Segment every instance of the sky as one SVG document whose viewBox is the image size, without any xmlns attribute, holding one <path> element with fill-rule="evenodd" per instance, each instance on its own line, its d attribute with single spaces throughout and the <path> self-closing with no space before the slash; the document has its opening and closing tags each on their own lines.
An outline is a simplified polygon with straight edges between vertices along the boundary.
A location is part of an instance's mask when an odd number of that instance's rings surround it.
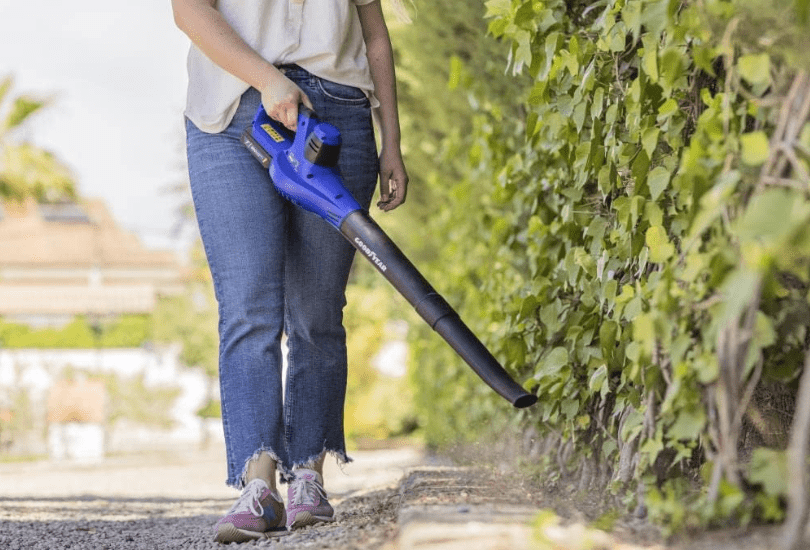
<svg viewBox="0 0 810 550">
<path fill-rule="evenodd" d="M 51 100 L 48 107 L 33 117 L 23 133 L 27 140 L 53 153 L 72 170 L 81 197 L 104 199 L 119 225 L 138 234 L 146 245 L 155 248 L 178 247 L 178 239 L 171 236 L 177 219 L 176 206 L 188 197 L 167 192 L 167 186 L 187 181 L 184 169 L 184 130 L 182 113 L 185 100 L 187 38 L 174 26 L 170 0 L 139 0 L 130 2 L 102 0 L 24 2 L 17 0 L 0 0 L 0 79 L 10 74 L 15 79 L 11 96 L 24 94 Z"/>
</svg>

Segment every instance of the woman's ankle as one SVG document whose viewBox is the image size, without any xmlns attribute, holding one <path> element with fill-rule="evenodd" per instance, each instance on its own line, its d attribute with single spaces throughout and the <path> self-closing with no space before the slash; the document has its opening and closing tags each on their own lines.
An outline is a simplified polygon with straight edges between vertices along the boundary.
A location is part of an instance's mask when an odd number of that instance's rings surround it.
<svg viewBox="0 0 810 550">
<path fill-rule="evenodd" d="M 256 478 L 264 480 L 272 490 L 276 490 L 276 460 L 268 453 L 259 453 L 256 457 L 251 459 L 247 465 L 245 475 L 245 481 L 249 482 Z"/>
</svg>

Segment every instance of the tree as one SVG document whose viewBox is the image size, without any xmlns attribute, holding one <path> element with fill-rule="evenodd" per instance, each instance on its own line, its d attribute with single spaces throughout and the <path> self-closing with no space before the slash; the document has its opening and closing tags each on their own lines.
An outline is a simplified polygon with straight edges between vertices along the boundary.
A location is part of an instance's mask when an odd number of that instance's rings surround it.
<svg viewBox="0 0 810 550">
<path fill-rule="evenodd" d="M 18 199 L 31 195 L 40 201 L 52 201 L 58 199 L 75 197 L 74 181 L 68 169 L 50 152 L 19 138 L 19 131 L 32 115 L 47 106 L 47 101 L 36 99 L 26 95 L 12 97 L 10 93 L 13 83 L 12 77 L 6 77 L 0 83 L 0 197 Z"/>
</svg>

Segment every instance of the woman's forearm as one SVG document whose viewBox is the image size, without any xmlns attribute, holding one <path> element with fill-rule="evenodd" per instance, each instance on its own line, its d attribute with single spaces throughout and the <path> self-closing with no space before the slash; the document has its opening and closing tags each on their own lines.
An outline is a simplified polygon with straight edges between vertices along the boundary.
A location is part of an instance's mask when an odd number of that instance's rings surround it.
<svg viewBox="0 0 810 550">
<path fill-rule="evenodd" d="M 216 64 L 249 85 L 261 90 L 283 75 L 271 64 L 266 61 L 242 39 L 214 6 L 215 0 L 171 0 L 176 24 L 204 54 Z"/>
<path fill-rule="evenodd" d="M 363 29 L 371 75 L 375 88 L 375 94 L 380 104 L 379 110 L 381 130 L 381 143 L 383 148 L 400 148 L 400 127 L 397 102 L 396 83 L 393 54 L 389 34 L 382 13 L 380 2 L 373 2 L 358 8 Z"/>
</svg>

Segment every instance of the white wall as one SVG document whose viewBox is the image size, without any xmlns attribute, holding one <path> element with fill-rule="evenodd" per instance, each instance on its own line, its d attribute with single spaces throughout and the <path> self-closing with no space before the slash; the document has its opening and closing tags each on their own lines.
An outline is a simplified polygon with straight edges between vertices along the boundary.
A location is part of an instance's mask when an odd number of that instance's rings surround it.
<svg viewBox="0 0 810 550">
<path fill-rule="evenodd" d="M 49 390 L 70 368 L 75 373 L 115 375 L 124 379 L 142 376 L 146 387 L 165 388 L 178 388 L 180 392 L 167 416 L 171 421 L 171 428 L 161 428 L 139 425 L 125 419 L 108 428 L 105 437 L 105 452 L 133 452 L 142 450 L 201 445 L 211 439 L 221 439 L 221 430 L 217 429 L 218 421 L 204 421 L 195 414 L 211 397 L 219 394 L 216 385 L 201 369 L 185 367 L 179 360 L 180 345 L 159 348 L 103 349 L 0 349 L 0 409 L 10 406 L 9 397 L 20 390 L 27 391 L 35 418 L 39 418 L 36 429 L 45 427 L 44 412 Z M 41 441 L 54 458 L 71 456 L 71 452 L 64 449 L 70 440 L 63 431 L 48 428 L 48 441 Z M 42 449 L 28 449 L 35 452 Z"/>
</svg>

